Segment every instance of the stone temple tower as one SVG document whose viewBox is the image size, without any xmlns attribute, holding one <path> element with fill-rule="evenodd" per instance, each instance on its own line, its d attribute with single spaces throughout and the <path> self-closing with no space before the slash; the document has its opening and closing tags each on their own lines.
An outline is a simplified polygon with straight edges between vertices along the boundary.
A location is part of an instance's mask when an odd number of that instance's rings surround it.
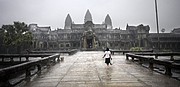
<svg viewBox="0 0 180 87">
<path fill-rule="evenodd" d="M 68 14 L 65 20 L 65 24 L 64 29 L 71 29 L 72 20 L 69 14 Z"/>
<path fill-rule="evenodd" d="M 110 17 L 108 13 L 105 19 L 105 24 L 107 25 L 107 29 L 112 29 L 112 22 Z"/>
<path fill-rule="evenodd" d="M 85 15 L 84 22 L 85 23 L 88 21 L 92 21 L 92 17 L 90 12 L 89 9 L 88 9 Z"/>
</svg>

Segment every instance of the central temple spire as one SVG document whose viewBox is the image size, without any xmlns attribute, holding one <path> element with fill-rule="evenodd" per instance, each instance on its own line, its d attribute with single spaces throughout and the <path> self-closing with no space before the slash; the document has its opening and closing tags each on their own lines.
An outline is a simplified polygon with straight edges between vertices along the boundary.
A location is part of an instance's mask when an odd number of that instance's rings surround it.
<svg viewBox="0 0 180 87">
<path fill-rule="evenodd" d="M 90 12 L 89 9 L 88 9 L 85 15 L 84 22 L 85 23 L 88 21 L 92 21 L 92 17 Z"/>
</svg>

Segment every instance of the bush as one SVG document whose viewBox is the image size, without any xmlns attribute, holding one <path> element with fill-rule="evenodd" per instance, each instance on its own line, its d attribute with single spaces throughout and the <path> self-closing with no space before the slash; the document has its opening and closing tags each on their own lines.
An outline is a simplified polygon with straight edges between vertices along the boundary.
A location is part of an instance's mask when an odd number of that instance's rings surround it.
<svg viewBox="0 0 180 87">
<path fill-rule="evenodd" d="M 131 46 L 130 51 L 142 51 L 142 48 L 140 47 L 132 47 Z"/>
</svg>

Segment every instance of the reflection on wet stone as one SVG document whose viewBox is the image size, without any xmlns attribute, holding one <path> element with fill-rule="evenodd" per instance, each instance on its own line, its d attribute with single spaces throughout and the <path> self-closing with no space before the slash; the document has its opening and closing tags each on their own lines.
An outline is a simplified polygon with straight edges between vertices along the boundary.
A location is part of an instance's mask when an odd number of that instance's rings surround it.
<svg viewBox="0 0 180 87">
<path fill-rule="evenodd" d="M 104 52 L 98 51 L 83 51 L 75 54 L 71 56 L 64 56 L 64 62 L 62 63 L 57 64 L 52 67 L 40 76 L 39 76 L 33 81 L 27 84 L 26 87 L 178 87 L 180 86 L 180 82 L 176 80 L 163 75 L 149 70 L 134 63 L 127 63 L 127 62 L 124 55 L 113 55 L 113 58 L 114 64 L 108 67 L 105 65 L 103 57 L 102 59 L 103 53 Z"/>
</svg>

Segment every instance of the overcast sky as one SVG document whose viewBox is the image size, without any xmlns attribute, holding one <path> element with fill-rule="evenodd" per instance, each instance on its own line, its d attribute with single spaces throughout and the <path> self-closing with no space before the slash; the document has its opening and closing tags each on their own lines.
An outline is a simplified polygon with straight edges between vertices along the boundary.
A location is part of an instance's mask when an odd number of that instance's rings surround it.
<svg viewBox="0 0 180 87">
<path fill-rule="evenodd" d="M 156 24 L 155 15 L 154 0 L 0 0 L 0 27 L 4 24 L 11 24 L 14 22 L 12 21 L 17 21 L 24 22 L 28 24 L 33 23 L 37 23 L 38 25 L 45 26 L 51 26 L 52 29 L 61 28 L 63 28 L 66 17 L 69 13 L 74 23 L 80 24 L 84 23 L 84 17 L 87 10 L 88 8 L 90 11 L 93 19 L 93 23 L 98 23 L 98 24 L 102 23 L 105 19 L 106 15 L 109 14 L 112 20 L 113 26 L 113 28 L 119 27 L 124 30 L 128 22 L 129 25 L 134 25 L 136 26 L 140 24 L 149 25 L 151 29 L 150 32 L 156 32 Z M 159 18 L 159 23 L 160 29 L 165 28 L 166 32 L 170 32 L 173 28 L 180 28 L 180 0 L 157 0 L 158 2 Z"/>
</svg>

